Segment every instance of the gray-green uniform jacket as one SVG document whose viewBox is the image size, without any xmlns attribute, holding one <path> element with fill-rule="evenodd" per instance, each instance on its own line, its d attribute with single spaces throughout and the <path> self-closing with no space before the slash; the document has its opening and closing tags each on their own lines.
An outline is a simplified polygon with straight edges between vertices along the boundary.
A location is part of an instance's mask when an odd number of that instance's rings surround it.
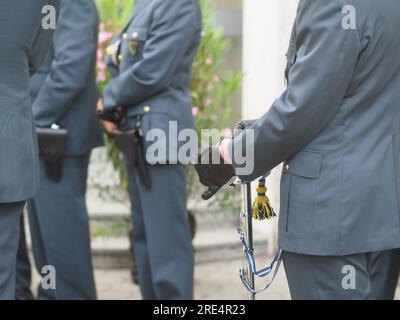
<svg viewBox="0 0 400 320">
<path fill-rule="evenodd" d="M 31 1 L 19 0 L 0 1 L 0 203 L 6 203 L 26 200 L 33 197 L 38 185 L 38 160 L 37 141 L 31 106 L 29 83 L 29 78 L 39 67 L 43 60 L 50 45 L 54 30 L 42 28 L 42 19 L 46 17 L 41 12 L 46 5 L 52 5 L 57 12 L 61 1 L 57 0 L 37 0 Z"/>
<path fill-rule="evenodd" d="M 400 72 L 400 18 L 400 8 L 398 0 L 337 0 L 333 1 L 311 0 L 300 0 L 288 53 L 288 88 L 274 103 L 268 112 L 254 125 L 254 141 L 247 132 L 233 141 L 234 149 L 238 149 L 248 137 L 255 146 L 254 173 L 243 178 L 254 178 L 267 172 L 282 162 L 284 166 L 281 184 L 281 202 L 279 228 L 279 243 L 283 249 L 294 253 L 321 255 L 343 255 L 355 253 L 370 252 L 400 247 L 400 178 L 399 174 Z M 349 28 L 354 16 L 355 28 Z"/>
</svg>

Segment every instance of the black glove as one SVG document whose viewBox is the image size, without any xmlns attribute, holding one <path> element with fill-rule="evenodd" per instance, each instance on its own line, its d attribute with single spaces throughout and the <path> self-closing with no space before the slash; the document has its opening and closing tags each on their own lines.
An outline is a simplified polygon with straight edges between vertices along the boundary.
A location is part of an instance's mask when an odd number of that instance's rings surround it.
<svg viewBox="0 0 400 320">
<path fill-rule="evenodd" d="M 125 119 L 125 117 L 124 112 L 119 109 L 114 109 L 116 110 L 104 110 L 101 112 L 97 112 L 97 116 L 102 120 L 111 122 L 115 124 L 119 127 L 122 127 L 124 123 Z"/>
<path fill-rule="evenodd" d="M 235 129 L 238 130 L 242 130 L 242 131 L 249 127 L 253 125 L 257 120 L 244 120 L 240 121 L 237 125 Z"/>
<path fill-rule="evenodd" d="M 201 183 L 208 188 L 202 195 L 203 200 L 208 200 L 214 196 L 223 186 L 229 182 L 231 178 L 235 175 L 235 171 L 233 166 L 229 164 L 225 164 L 219 153 L 219 145 L 215 145 L 217 146 L 210 147 L 204 150 L 198 157 L 197 165 L 195 163 L 195 168 L 198 175 Z M 213 164 L 214 161 L 219 159 L 219 164 Z"/>
</svg>

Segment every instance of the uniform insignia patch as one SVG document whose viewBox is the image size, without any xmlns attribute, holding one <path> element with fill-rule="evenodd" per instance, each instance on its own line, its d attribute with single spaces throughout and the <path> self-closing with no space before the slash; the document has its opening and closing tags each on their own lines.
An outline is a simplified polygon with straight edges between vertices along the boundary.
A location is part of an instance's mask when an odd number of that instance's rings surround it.
<svg viewBox="0 0 400 320">
<path fill-rule="evenodd" d="M 138 50 L 139 43 L 138 40 L 134 39 L 130 39 L 132 40 L 129 40 L 129 46 L 128 44 L 129 50 L 129 51 L 131 54 L 131 55 L 135 56 Z"/>
</svg>

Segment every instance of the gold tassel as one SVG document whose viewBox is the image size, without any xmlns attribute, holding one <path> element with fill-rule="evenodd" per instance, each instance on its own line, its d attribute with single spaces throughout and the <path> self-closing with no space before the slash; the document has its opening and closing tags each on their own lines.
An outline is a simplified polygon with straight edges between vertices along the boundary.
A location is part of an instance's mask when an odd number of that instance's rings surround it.
<svg viewBox="0 0 400 320">
<path fill-rule="evenodd" d="M 258 220 L 271 219 L 277 215 L 274 211 L 274 210 L 270 204 L 270 200 L 269 199 L 266 195 L 267 189 L 265 185 L 265 178 L 259 180 L 259 184 L 257 190 L 257 196 L 253 204 L 253 218 Z"/>
</svg>

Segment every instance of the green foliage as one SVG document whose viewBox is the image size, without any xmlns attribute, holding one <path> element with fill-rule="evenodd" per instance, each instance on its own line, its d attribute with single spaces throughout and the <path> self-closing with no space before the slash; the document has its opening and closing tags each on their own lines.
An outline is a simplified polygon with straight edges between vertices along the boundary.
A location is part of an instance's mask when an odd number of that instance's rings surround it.
<svg viewBox="0 0 400 320">
<path fill-rule="evenodd" d="M 195 118 L 195 128 L 200 137 L 201 129 L 224 129 L 230 119 L 232 98 L 239 88 L 242 82 L 242 74 L 231 72 L 226 75 L 221 73 L 221 66 L 227 53 L 230 49 L 230 43 L 229 39 L 225 38 L 221 29 L 215 26 L 213 21 L 214 9 L 214 0 L 201 0 L 203 15 L 203 31 L 201 44 L 193 66 L 192 83 L 192 94 Z M 213 201 L 209 202 L 210 206 L 215 206 L 217 210 L 224 211 L 231 208 L 237 202 L 232 192 L 225 193 L 220 191 Z M 197 176 L 193 168 L 189 166 L 188 171 L 188 197 L 196 201 L 200 201 L 200 195 L 204 187 L 199 184 Z M 212 141 L 219 140 L 220 137 L 213 137 Z"/>
<path fill-rule="evenodd" d="M 112 37 L 116 35 L 123 29 L 131 14 L 136 0 L 96 0 L 100 18 L 101 25 L 100 25 L 99 48 L 97 65 L 98 71 L 98 77 L 97 81 L 100 93 L 103 92 L 104 87 L 110 78 L 103 61 L 106 48 L 112 39 Z M 126 168 L 122 160 L 121 155 L 113 140 L 109 139 L 107 135 L 104 135 L 106 143 L 107 154 L 114 167 L 118 172 L 122 187 L 127 188 Z"/>
<path fill-rule="evenodd" d="M 196 109 L 195 124 L 198 131 L 205 128 L 210 128 L 223 129 L 229 119 L 231 108 L 231 98 L 238 89 L 242 81 L 242 74 L 232 73 L 223 76 L 220 74 L 221 68 L 224 58 L 230 47 L 230 41 L 224 37 L 223 32 L 220 28 L 215 27 L 213 21 L 214 5 L 214 0 L 201 0 L 203 12 L 203 31 L 201 44 L 193 66 L 192 87 L 192 92 L 193 104 Z"/>
<path fill-rule="evenodd" d="M 132 12 L 134 6 L 135 0 L 96 0 L 97 5 L 100 17 L 100 21 L 105 25 L 107 30 L 116 31 L 123 28 L 125 24 L 128 20 Z"/>
<path fill-rule="evenodd" d="M 113 237 L 126 236 L 131 229 L 131 218 L 114 218 L 110 220 L 100 221 L 95 221 L 91 222 L 91 236 L 95 238 L 104 236 Z"/>
</svg>

